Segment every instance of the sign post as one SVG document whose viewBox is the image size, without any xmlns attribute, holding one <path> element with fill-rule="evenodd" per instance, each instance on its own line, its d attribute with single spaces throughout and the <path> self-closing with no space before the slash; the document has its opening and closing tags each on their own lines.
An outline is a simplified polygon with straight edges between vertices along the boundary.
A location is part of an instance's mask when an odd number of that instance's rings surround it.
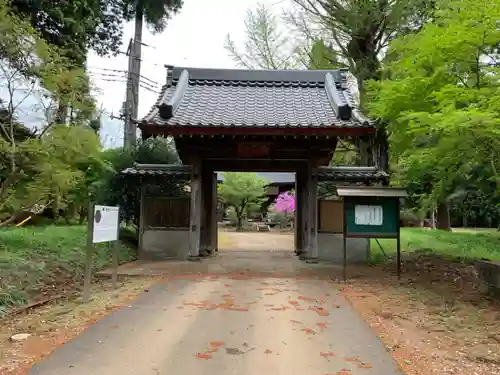
<svg viewBox="0 0 500 375">
<path fill-rule="evenodd" d="M 347 278 L 347 238 L 392 238 L 397 240 L 397 276 L 399 280 L 401 275 L 400 260 L 400 199 L 407 196 L 406 190 L 400 188 L 380 187 L 338 187 L 337 192 L 338 196 L 343 198 L 343 221 L 344 225 L 343 236 L 343 274 L 344 282 Z"/>
<path fill-rule="evenodd" d="M 87 304 L 90 300 L 92 275 L 92 259 L 96 243 L 110 242 L 114 242 L 113 251 L 113 258 L 112 262 L 113 266 L 112 281 L 113 285 L 116 289 L 117 279 L 117 273 L 119 258 L 119 207 L 96 205 L 92 203 L 89 205 L 88 220 L 87 247 L 85 265 L 84 283 L 83 302 Z"/>
</svg>

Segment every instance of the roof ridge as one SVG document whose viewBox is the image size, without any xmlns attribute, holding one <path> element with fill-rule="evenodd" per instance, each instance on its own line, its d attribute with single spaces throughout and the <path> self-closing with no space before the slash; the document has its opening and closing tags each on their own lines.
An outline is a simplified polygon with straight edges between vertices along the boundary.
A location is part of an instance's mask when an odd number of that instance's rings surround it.
<svg viewBox="0 0 500 375">
<path fill-rule="evenodd" d="M 326 74 L 330 73 L 338 84 L 342 84 L 345 79 L 346 69 L 318 70 L 269 70 L 228 69 L 194 68 L 190 67 L 169 67 L 167 74 L 173 80 L 177 80 L 184 71 L 188 71 L 190 80 L 207 81 L 236 81 L 259 82 L 293 82 L 324 83 Z"/>
<path fill-rule="evenodd" d="M 222 86 L 245 87 L 274 87 L 297 88 L 322 88 L 326 85 L 324 81 L 313 82 L 301 81 L 259 81 L 237 80 L 225 80 L 203 79 L 189 79 L 189 85 L 206 86 Z M 172 85 L 178 85 L 179 79 L 172 79 Z"/>
</svg>

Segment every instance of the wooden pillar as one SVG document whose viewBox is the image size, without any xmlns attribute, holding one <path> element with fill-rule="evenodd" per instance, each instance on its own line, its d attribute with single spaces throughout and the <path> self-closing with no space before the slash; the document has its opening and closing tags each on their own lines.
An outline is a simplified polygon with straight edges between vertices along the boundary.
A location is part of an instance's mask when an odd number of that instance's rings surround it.
<svg viewBox="0 0 500 375">
<path fill-rule="evenodd" d="M 299 200 L 300 200 L 299 208 L 300 226 L 299 244 L 300 248 L 299 259 L 305 260 L 308 256 L 307 253 L 308 249 L 309 237 L 308 207 L 309 206 L 308 195 L 308 191 L 309 187 L 307 181 L 307 169 L 304 169 L 297 172 L 298 178 L 298 183 L 300 196 Z"/>
<path fill-rule="evenodd" d="M 306 224 L 305 215 L 307 207 L 307 198 L 306 196 L 307 192 L 306 175 L 305 170 L 297 170 L 296 175 L 296 225 L 295 236 L 296 234 L 295 249 L 296 253 L 300 256 L 301 254 L 305 253 L 306 245 L 305 241 L 306 235 Z"/>
<path fill-rule="evenodd" d="M 318 220 L 318 190 L 317 175 L 313 174 L 313 164 L 310 162 L 308 166 L 307 175 L 307 182 L 308 200 L 307 209 L 308 207 L 307 216 L 308 227 L 307 252 L 306 261 L 310 263 L 316 263 L 318 260 L 317 226 Z"/>
<path fill-rule="evenodd" d="M 200 252 L 200 242 L 202 210 L 202 165 L 201 158 L 197 155 L 193 157 L 192 166 L 193 168 L 191 180 L 191 189 L 190 212 L 190 223 L 189 246 L 189 253 L 188 260 L 199 260 Z"/>
<path fill-rule="evenodd" d="M 146 191 L 147 187 L 143 181 L 141 181 L 140 196 L 140 205 L 139 209 L 140 213 L 139 222 L 139 227 L 138 250 L 138 259 L 140 260 L 144 258 L 143 240 L 146 222 L 146 211 L 145 207 L 146 201 Z"/>
<path fill-rule="evenodd" d="M 211 171 L 211 187 L 212 191 L 211 212 L 210 211 L 211 218 L 210 225 L 211 223 L 210 248 L 213 253 L 214 252 L 218 251 L 218 215 L 217 211 L 218 207 L 217 190 L 217 174 Z"/>
<path fill-rule="evenodd" d="M 299 239 L 300 235 L 298 221 L 299 223 L 299 212 L 298 208 L 299 204 L 299 189 L 297 181 L 297 172 L 295 175 L 295 203 L 296 209 L 295 207 L 294 228 L 294 251 L 297 256 L 299 253 Z"/>
<path fill-rule="evenodd" d="M 206 167 L 208 166 L 203 166 L 202 169 L 201 187 L 202 205 L 202 215 L 200 239 L 200 256 L 207 256 L 210 254 L 211 238 L 211 222 L 212 192 L 211 170 Z"/>
</svg>

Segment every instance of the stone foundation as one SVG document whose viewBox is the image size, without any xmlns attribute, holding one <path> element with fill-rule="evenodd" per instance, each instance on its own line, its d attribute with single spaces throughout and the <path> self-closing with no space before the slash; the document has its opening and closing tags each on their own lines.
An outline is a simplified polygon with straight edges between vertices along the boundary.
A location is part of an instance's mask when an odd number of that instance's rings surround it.
<svg viewBox="0 0 500 375">
<path fill-rule="evenodd" d="M 338 233 L 332 233 L 318 232 L 318 261 L 327 262 L 335 264 L 343 264 L 343 235 Z M 353 264 L 356 263 L 368 263 L 370 256 L 370 240 L 365 238 L 346 238 L 347 259 L 347 263 Z"/>
<path fill-rule="evenodd" d="M 500 262 L 497 262 L 482 260 L 476 262 L 476 267 L 481 284 L 480 289 L 483 293 L 500 298 Z"/>
<path fill-rule="evenodd" d="M 189 230 L 187 229 L 146 229 L 142 235 L 142 245 L 139 254 L 139 260 L 187 260 L 189 253 Z"/>
</svg>

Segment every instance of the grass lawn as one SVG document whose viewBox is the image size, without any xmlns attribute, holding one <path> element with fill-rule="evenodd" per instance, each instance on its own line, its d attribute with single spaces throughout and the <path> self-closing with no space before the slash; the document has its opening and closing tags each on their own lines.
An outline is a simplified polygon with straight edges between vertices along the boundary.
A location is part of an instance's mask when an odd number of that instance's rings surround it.
<svg viewBox="0 0 500 375">
<path fill-rule="evenodd" d="M 86 226 L 50 226 L 34 227 L 0 229 L 0 315 L 11 307 L 24 304 L 33 296 L 45 292 L 50 295 L 51 290 L 64 289 L 64 285 L 68 285 L 74 282 L 79 282 L 83 279 L 84 259 L 86 244 Z M 93 260 L 93 269 L 99 269 L 111 262 L 112 249 L 110 244 L 98 244 Z M 129 248 L 121 247 L 120 261 L 127 261 L 132 259 L 132 252 Z"/>
<path fill-rule="evenodd" d="M 500 260 L 500 232 L 493 229 L 477 231 L 471 230 L 459 230 L 451 232 L 436 230 L 428 230 L 417 228 L 402 228 L 401 233 L 401 246 L 402 252 L 409 252 L 421 249 L 427 249 L 431 250 L 435 253 L 446 256 L 457 257 L 473 260 L 474 259 L 486 258 L 492 260 Z M 379 239 L 381 246 L 388 255 L 396 253 L 396 240 L 390 239 Z M 376 241 L 371 239 L 371 247 L 374 260 L 379 259 L 383 256 L 382 252 Z"/>
</svg>

